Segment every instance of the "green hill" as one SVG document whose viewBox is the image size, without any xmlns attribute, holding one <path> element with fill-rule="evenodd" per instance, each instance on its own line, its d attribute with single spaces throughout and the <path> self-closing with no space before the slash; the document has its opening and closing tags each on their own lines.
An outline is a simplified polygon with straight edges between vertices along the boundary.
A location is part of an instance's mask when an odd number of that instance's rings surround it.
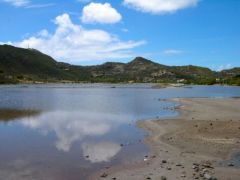
<svg viewBox="0 0 240 180">
<path fill-rule="evenodd" d="M 240 68 L 218 72 L 213 71 L 207 68 L 196 66 L 168 66 L 162 65 L 141 57 L 137 57 L 132 61 L 128 63 L 124 63 L 108 62 L 101 65 L 91 66 L 77 66 L 65 63 L 58 62 L 51 57 L 36 50 L 19 48 L 7 45 L 0 45 L 0 83 L 28 83 L 37 82 L 116 82 L 114 83 L 123 82 L 160 82 L 167 83 L 169 82 L 174 83 L 178 82 L 200 84 L 213 84 L 217 82 L 220 83 L 239 84 Z"/>
<path fill-rule="evenodd" d="M 233 69 L 224 70 L 219 73 L 219 77 L 221 81 L 227 84 L 232 84 L 240 86 L 240 68 L 231 68 Z"/>
<path fill-rule="evenodd" d="M 79 66 L 72 66 L 72 65 L 55 61 L 53 58 L 34 49 L 29 49 L 17 48 L 12 46 L 6 45 L 0 45 L 0 81 L 3 83 L 25 81 L 30 81 L 57 82 L 62 80 L 69 81 L 78 81 L 81 73 L 85 74 L 79 70 L 83 69 Z M 70 68 L 73 71 L 69 71 Z"/>
</svg>

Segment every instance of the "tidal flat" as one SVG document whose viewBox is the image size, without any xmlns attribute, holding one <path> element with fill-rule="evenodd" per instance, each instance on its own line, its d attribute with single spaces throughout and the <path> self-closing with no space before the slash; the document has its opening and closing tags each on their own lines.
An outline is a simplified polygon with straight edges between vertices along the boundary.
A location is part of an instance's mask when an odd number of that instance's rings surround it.
<svg viewBox="0 0 240 180">
<path fill-rule="evenodd" d="M 109 178 L 141 180 L 148 179 L 225 179 L 238 180 L 240 176 L 239 165 L 240 139 L 240 100 L 232 98 L 222 99 L 200 98 L 190 98 L 186 99 L 173 99 L 181 104 L 179 108 L 180 115 L 176 117 L 167 119 L 143 121 L 138 122 L 139 127 L 145 129 L 149 134 L 144 141 L 151 147 L 151 151 L 142 163 L 124 167 L 118 166 L 107 172 Z M 94 176 L 93 179 L 99 179 Z"/>
</svg>

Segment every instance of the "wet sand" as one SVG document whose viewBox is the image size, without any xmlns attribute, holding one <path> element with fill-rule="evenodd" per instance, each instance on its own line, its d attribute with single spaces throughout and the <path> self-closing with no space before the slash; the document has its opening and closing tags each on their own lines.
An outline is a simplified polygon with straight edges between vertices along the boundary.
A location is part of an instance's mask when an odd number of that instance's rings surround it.
<svg viewBox="0 0 240 180">
<path fill-rule="evenodd" d="M 129 163 L 123 166 L 113 167 L 108 168 L 94 174 L 90 179 L 108 179 L 137 180 L 152 179 L 161 180 L 168 179 L 172 180 L 179 179 L 207 179 L 230 180 L 240 180 L 240 169 L 236 168 L 234 163 L 230 163 L 223 165 L 221 162 L 230 158 L 236 152 L 240 152 L 240 99 L 236 98 L 222 99 L 198 98 L 190 99 L 173 99 L 182 105 L 176 108 L 180 113 L 179 116 L 171 119 L 167 119 L 143 121 L 138 121 L 138 126 L 146 130 L 149 134 L 144 141 L 151 147 L 151 152 L 136 163 L 133 164 Z"/>
</svg>

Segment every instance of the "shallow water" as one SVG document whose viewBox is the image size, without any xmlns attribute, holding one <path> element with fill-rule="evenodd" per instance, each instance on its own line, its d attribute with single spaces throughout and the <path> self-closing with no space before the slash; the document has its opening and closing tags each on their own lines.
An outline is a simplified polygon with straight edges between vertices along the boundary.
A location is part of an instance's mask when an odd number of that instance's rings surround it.
<svg viewBox="0 0 240 180">
<path fill-rule="evenodd" d="M 206 86 L 194 86 L 191 88 L 178 88 L 152 89 L 150 84 L 120 85 L 86 84 L 70 85 L 53 85 L 32 85 L 0 86 L 0 113 L 4 111 L 11 113 L 15 112 L 14 116 L 6 116 L 11 118 L 6 121 L 6 117 L 0 116 L 0 177 L 5 180 L 16 179 L 23 180 L 33 179 L 56 180 L 69 179 L 67 180 L 84 179 L 93 172 L 99 169 L 118 164 L 140 161 L 148 152 L 148 147 L 142 143 L 145 133 L 140 129 L 136 128 L 135 123 L 138 120 L 153 119 L 157 117 L 163 118 L 177 115 L 177 112 L 165 107 L 172 107 L 176 104 L 166 101 L 159 101 L 159 99 L 167 99 L 177 97 L 240 97 L 240 87 Z M 37 113 L 28 113 L 28 111 Z M 17 112 L 22 116 L 18 116 Z"/>
<path fill-rule="evenodd" d="M 240 168 L 240 152 L 236 152 L 238 153 L 234 153 L 231 157 L 230 159 L 219 162 L 219 165 L 222 166 L 226 167 L 230 166 L 234 166 L 236 168 Z"/>
</svg>

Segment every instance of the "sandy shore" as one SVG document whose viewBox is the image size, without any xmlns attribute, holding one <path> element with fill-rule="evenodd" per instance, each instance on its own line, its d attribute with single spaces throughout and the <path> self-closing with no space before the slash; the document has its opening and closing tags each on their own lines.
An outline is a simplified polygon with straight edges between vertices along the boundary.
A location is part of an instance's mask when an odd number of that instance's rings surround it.
<svg viewBox="0 0 240 180">
<path fill-rule="evenodd" d="M 143 158 L 141 162 L 130 165 L 115 167 L 99 172 L 89 179 L 109 179 L 132 180 L 139 180 L 152 179 L 161 180 L 168 179 L 172 180 L 179 179 L 207 179 L 230 180 L 240 180 L 240 169 L 236 168 L 234 163 L 226 163 L 226 165 L 222 165 L 222 161 L 230 158 L 232 154 L 240 150 L 240 99 L 224 99 L 195 98 L 191 99 L 174 99 L 174 101 L 179 101 L 181 106 L 176 109 L 181 113 L 178 117 L 170 119 L 161 120 L 141 121 L 137 124 L 142 128 L 146 130 L 149 134 L 144 141 L 151 147 L 151 154 Z M 104 175 L 107 177 L 100 177 Z"/>
</svg>

